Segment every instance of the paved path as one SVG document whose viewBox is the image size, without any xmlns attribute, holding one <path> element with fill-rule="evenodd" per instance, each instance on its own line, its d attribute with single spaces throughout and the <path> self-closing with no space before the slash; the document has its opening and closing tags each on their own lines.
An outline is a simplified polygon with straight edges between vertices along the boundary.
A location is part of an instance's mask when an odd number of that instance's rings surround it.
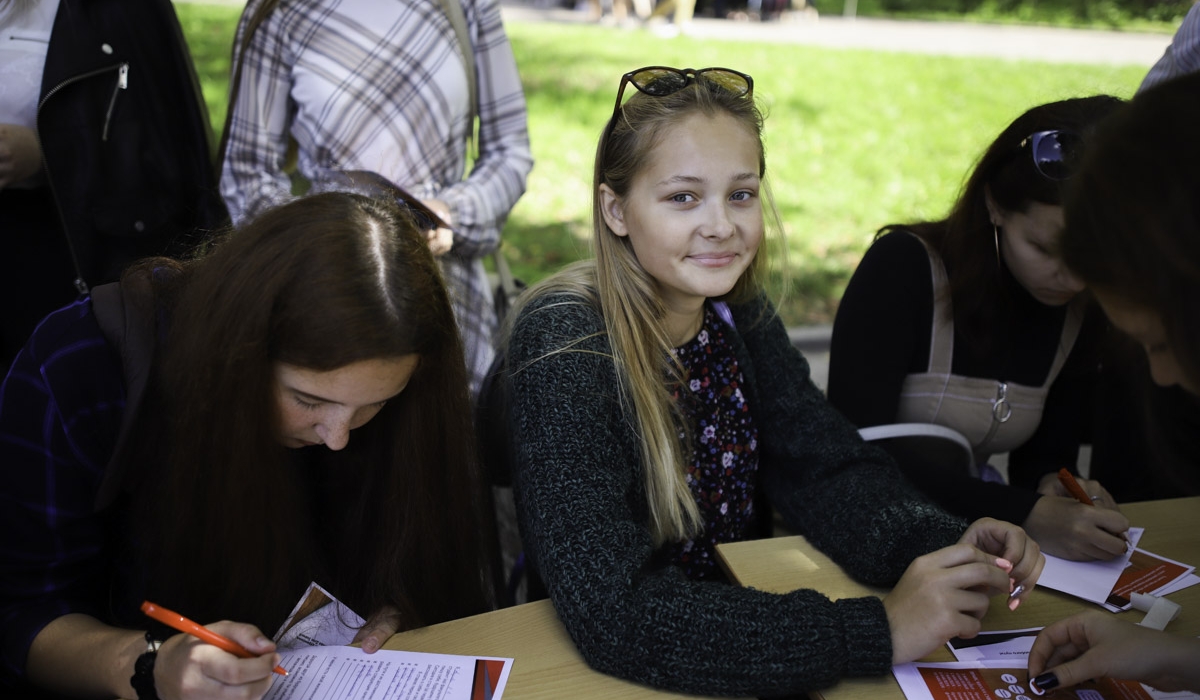
<svg viewBox="0 0 1200 700">
<path fill-rule="evenodd" d="M 1017 60 L 1036 60 L 1060 63 L 1089 63 L 1150 66 L 1161 56 L 1171 37 L 1165 34 L 970 23 L 911 21 L 829 16 L 812 17 L 792 12 L 794 19 L 774 22 L 756 22 L 696 18 L 689 34 L 694 37 L 747 42 L 790 42 L 837 48 L 853 48 L 959 56 L 986 56 Z M 541 9 L 530 5 L 511 2 L 502 7 L 505 22 L 586 22 L 585 13 L 566 9 Z M 646 32 L 648 38 L 657 39 L 653 33 Z"/>
</svg>

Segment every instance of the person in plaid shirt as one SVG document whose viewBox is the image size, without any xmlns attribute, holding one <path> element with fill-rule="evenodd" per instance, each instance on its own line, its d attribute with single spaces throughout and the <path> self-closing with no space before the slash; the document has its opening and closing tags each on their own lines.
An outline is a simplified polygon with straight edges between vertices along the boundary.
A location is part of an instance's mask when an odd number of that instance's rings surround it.
<svg viewBox="0 0 1200 700">
<path fill-rule="evenodd" d="M 291 197 L 291 182 L 285 169 L 291 139 L 296 145 L 296 170 L 318 190 L 333 187 L 331 173 L 343 170 L 376 171 L 424 201 L 452 225 L 453 241 L 430 241 L 443 269 L 463 339 L 473 395 L 491 363 L 497 319 L 482 259 L 497 249 L 503 222 L 523 192 L 533 163 L 528 139 L 525 98 L 496 0 L 460 0 L 473 51 L 479 126 L 476 157 L 465 180 L 471 102 L 464 59 L 455 31 L 442 6 L 431 0 L 252 0 L 245 10 L 235 40 L 235 90 L 225 136 L 221 189 L 235 223 Z"/>
</svg>

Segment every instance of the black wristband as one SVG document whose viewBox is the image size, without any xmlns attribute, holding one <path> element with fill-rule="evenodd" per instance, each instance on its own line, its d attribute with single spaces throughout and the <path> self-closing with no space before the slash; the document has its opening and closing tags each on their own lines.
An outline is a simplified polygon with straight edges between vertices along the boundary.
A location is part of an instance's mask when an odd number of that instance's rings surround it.
<svg viewBox="0 0 1200 700">
<path fill-rule="evenodd" d="M 159 700 L 156 690 L 154 676 L 154 668 L 158 649 L 162 642 L 156 641 L 148 630 L 145 636 L 147 643 L 147 650 L 136 659 L 134 667 L 134 674 L 129 681 L 137 694 L 137 700 Z"/>
</svg>

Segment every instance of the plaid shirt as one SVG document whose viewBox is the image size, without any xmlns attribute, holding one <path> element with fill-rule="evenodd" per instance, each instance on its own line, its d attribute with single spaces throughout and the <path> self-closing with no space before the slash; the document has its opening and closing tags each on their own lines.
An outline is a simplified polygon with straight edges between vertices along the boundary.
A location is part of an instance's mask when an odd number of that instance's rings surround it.
<svg viewBox="0 0 1200 700">
<path fill-rule="evenodd" d="M 124 381 L 117 356 L 106 342 L 92 314 L 90 299 L 84 299 L 47 316 L 21 351 L 0 388 L 0 470 L 3 486 L 0 495 L 0 688 L 23 676 L 30 643 L 46 624 L 67 613 L 86 613 L 103 620 L 136 615 L 136 607 L 114 610 L 108 595 L 114 557 L 111 514 L 95 513 L 95 499 L 115 445 L 125 405 Z"/>
<path fill-rule="evenodd" d="M 505 217 L 523 192 L 532 163 L 523 90 L 496 0 L 461 0 L 475 54 L 479 117 L 478 156 L 466 180 L 467 80 L 458 39 L 438 0 L 283 0 L 256 32 L 243 57 L 243 72 L 233 111 L 220 188 L 236 223 L 290 197 L 290 180 L 283 170 L 290 136 L 298 145 L 297 170 L 320 191 L 329 171 L 364 170 L 379 172 L 421 199 L 437 198 L 447 202 L 455 232 L 454 245 L 441 263 L 464 342 L 473 394 L 491 363 L 497 319 L 481 259 L 496 250 Z M 263 0 L 251 0 L 236 34 L 235 47 L 240 48 L 246 19 Z"/>
<path fill-rule="evenodd" d="M 1193 72 L 1200 71 L 1200 4 L 1195 4 L 1188 12 L 1163 55 L 1150 70 L 1137 91 L 1142 92 L 1159 83 Z"/>
</svg>

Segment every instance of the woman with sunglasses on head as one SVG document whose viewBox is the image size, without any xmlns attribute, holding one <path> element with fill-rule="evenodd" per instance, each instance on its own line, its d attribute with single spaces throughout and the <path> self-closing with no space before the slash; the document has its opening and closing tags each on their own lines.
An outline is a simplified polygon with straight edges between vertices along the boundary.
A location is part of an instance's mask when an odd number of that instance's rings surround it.
<svg viewBox="0 0 1200 700">
<path fill-rule="evenodd" d="M 969 442 L 980 479 L 963 469 L 935 466 L 929 452 L 896 455 L 911 481 L 950 511 L 965 518 L 994 517 L 1021 525 L 1047 553 L 1074 560 L 1109 559 L 1125 552 L 1128 522 L 1100 482 L 1079 480 L 1099 509 L 1073 499 L 1056 478 L 1061 467 L 1075 471 L 1080 443 L 1084 443 L 1091 409 L 1087 400 L 1104 331 L 1102 317 L 1079 296 L 1084 287 L 1058 257 L 1062 224 L 1062 191 L 1095 123 L 1122 103 L 1116 97 L 1096 96 L 1055 102 L 1030 109 L 1005 128 L 979 160 L 947 219 L 884 227 L 855 272 L 840 303 L 833 330 L 828 387 L 829 400 L 859 428 L 900 423 L 938 424 L 958 431 Z M 1007 452 L 1009 485 L 987 460 Z"/>
<path fill-rule="evenodd" d="M 345 192 L 305 197 L 261 214 L 193 261 L 143 260 L 114 283 L 47 317 L 23 349 L 0 389 L 0 462 L 6 467 L 0 514 L 0 618 L 3 686 L 46 690 L 61 696 L 147 698 L 262 697 L 279 660 L 265 634 L 273 634 L 313 581 L 368 619 L 356 636 L 371 653 L 393 632 L 483 611 L 490 607 L 481 480 L 474 463 L 466 372 L 447 292 L 422 230 L 408 210 L 388 201 Z M 240 659 L 189 635 L 154 626 L 138 609 L 147 599 L 201 622 L 248 648 L 257 658 Z M 156 653 L 149 648 L 150 635 L 163 642 Z"/>
<path fill-rule="evenodd" d="M 1190 460 L 1172 462 L 1179 495 L 1200 493 L 1200 199 L 1200 175 L 1194 166 L 1200 159 L 1200 72 L 1156 85 L 1142 92 L 1104 123 L 1065 199 L 1066 228 L 1062 243 L 1063 260 L 1088 286 L 1115 327 L 1144 349 L 1150 379 L 1163 390 L 1151 404 L 1156 439 L 1176 443 L 1178 439 L 1190 444 Z M 1200 693 L 1200 639 L 1139 627 L 1104 613 L 1083 613 L 1050 625 L 1036 639 L 1029 658 L 1029 672 L 1043 690 L 1068 686 L 1100 676 L 1137 680 L 1164 691 L 1184 689 Z"/>
<path fill-rule="evenodd" d="M 1009 593 L 1014 582 L 1033 585 L 1044 559 L 1018 527 L 988 519 L 968 526 L 924 500 L 906 484 L 886 453 L 864 444 L 809 380 L 808 364 L 793 346 L 763 289 L 765 214 L 780 227 L 766 190 L 761 114 L 753 101 L 751 77 L 722 67 L 698 70 L 651 67 L 625 74 L 595 157 L 593 210 L 595 260 L 577 263 L 528 291 L 507 334 L 503 382 L 511 431 L 514 485 L 523 540 L 563 623 L 588 663 L 602 672 L 676 691 L 715 695 L 778 695 L 827 687 L 848 676 L 885 675 L 893 664 L 919 658 L 955 635 L 973 635 L 988 604 L 988 592 Z M 833 601 L 810 589 L 779 596 L 726 583 L 716 561 L 715 544 L 770 535 L 769 502 L 794 527 L 860 580 L 897 587 L 882 601 L 874 597 Z"/>
</svg>

